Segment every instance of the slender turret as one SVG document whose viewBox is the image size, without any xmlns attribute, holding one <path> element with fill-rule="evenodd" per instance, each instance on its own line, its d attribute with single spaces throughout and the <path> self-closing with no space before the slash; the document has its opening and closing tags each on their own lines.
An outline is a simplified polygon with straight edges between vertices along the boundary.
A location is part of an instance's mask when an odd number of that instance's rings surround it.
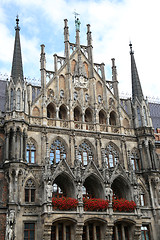
<svg viewBox="0 0 160 240">
<path fill-rule="evenodd" d="M 20 29 L 19 24 L 19 19 L 17 15 L 16 22 L 15 32 L 16 31 L 15 37 L 14 52 L 13 56 L 12 67 L 11 76 L 15 84 L 19 78 L 22 82 L 23 80 L 23 72 L 22 59 L 21 50 L 20 37 L 19 33 Z"/>
<path fill-rule="evenodd" d="M 134 102 L 136 100 L 136 96 L 141 103 L 144 98 L 142 90 L 140 81 L 136 65 L 134 57 L 134 51 L 132 49 L 132 45 L 131 43 L 129 44 L 130 48 L 131 62 L 131 66 L 132 82 L 132 98 Z"/>
</svg>

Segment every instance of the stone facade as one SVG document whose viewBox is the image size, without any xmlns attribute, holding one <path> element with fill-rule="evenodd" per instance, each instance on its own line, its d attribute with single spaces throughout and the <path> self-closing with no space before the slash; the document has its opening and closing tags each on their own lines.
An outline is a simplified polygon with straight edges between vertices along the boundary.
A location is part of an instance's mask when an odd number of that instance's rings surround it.
<svg viewBox="0 0 160 240">
<path fill-rule="evenodd" d="M 35 86 L 27 83 L 23 77 L 23 73 L 18 20 L 17 18 L 15 45 L 12 68 L 12 76 L 6 84 L 5 107 L 0 116 L 0 184 L 0 239 L 10 240 L 14 239 L 19 240 L 25 239 L 44 240 L 105 240 L 120 239 L 136 240 L 145 239 L 160 240 L 160 177 L 159 172 L 160 168 L 158 156 L 156 152 L 154 133 L 148 103 L 144 98 L 136 66 L 131 43 L 130 47 L 132 76 L 132 99 L 119 99 L 117 72 L 114 59 L 112 59 L 112 80 L 106 80 L 103 62 L 99 64 L 93 62 L 92 47 L 92 38 L 89 23 L 87 27 L 87 46 L 80 45 L 79 26 L 76 30 L 76 43 L 69 43 L 69 34 L 68 21 L 64 19 L 64 35 L 65 57 L 54 55 L 54 71 L 46 70 L 45 46 L 41 45 L 40 65 L 41 77 L 41 86 Z M 83 204 L 83 197 L 88 198 L 106 199 L 111 200 L 106 211 L 85 211 Z M 59 210 L 52 207 L 52 196 L 57 197 L 70 197 L 78 200 L 78 207 L 72 210 Z M 113 211 L 112 199 L 121 198 L 135 201 L 136 208 L 133 212 Z"/>
</svg>

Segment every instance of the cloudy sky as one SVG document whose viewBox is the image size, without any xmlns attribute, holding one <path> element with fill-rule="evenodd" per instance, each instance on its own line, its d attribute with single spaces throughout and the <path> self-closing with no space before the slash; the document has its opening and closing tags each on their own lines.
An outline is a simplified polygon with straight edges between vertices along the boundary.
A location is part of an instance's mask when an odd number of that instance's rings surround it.
<svg viewBox="0 0 160 240">
<path fill-rule="evenodd" d="M 80 14 L 81 28 L 80 36 L 81 40 L 81 44 L 86 45 L 86 24 L 90 23 L 92 32 L 93 44 L 94 62 L 99 63 L 104 62 L 106 67 L 106 78 L 111 81 L 111 58 L 115 57 L 117 68 L 120 93 L 131 94 L 131 88 L 130 60 L 129 49 L 129 41 L 132 42 L 137 66 L 143 90 L 144 96 L 154 97 L 155 98 L 159 97 L 160 85 L 160 76 L 159 72 L 160 66 L 160 30 L 159 26 L 160 20 L 160 0 L 0 0 L 0 73 L 10 75 L 13 52 L 15 29 L 14 31 L 16 14 L 19 14 L 21 31 L 20 30 L 24 73 L 25 77 L 40 79 L 39 65 L 40 45 L 45 43 L 45 47 L 47 62 L 47 70 L 53 70 L 53 54 L 56 53 L 63 56 L 64 50 L 63 30 L 64 26 L 64 19 L 67 18 L 70 32 L 70 41 L 75 42 L 74 10 Z"/>
</svg>

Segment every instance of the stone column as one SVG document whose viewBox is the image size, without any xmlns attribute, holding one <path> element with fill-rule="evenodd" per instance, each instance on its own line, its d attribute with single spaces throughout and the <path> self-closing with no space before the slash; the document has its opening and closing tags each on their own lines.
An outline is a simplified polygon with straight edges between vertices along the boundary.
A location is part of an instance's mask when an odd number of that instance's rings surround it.
<svg viewBox="0 0 160 240">
<path fill-rule="evenodd" d="M 7 131 L 6 136 L 6 142 L 5 151 L 6 149 L 5 153 L 5 157 L 6 159 L 4 160 L 9 160 L 9 134 Z"/>
<path fill-rule="evenodd" d="M 141 143 L 140 145 L 139 143 L 139 149 L 140 155 L 141 169 L 144 170 L 143 161 L 142 147 Z"/>
<path fill-rule="evenodd" d="M 16 141 L 15 143 L 16 139 L 16 132 L 14 129 L 13 133 L 12 144 L 12 157 L 14 161 L 15 159 L 15 153 Z"/>
<path fill-rule="evenodd" d="M 26 133 L 24 131 L 23 136 L 23 147 L 24 145 L 23 154 L 23 161 L 26 161 L 26 153 L 27 141 L 27 137 L 28 137 Z"/>
<path fill-rule="evenodd" d="M 76 229 L 75 239 L 78 240 L 82 240 L 83 228 L 83 224 L 77 224 Z M 86 239 L 89 240 L 89 239 L 90 238 Z"/>
<path fill-rule="evenodd" d="M 20 132 L 20 161 L 24 160 L 23 159 L 23 134 L 24 133 Z"/>
<path fill-rule="evenodd" d="M 148 144 L 148 141 L 145 141 L 145 147 L 146 155 L 148 162 L 148 168 L 151 169 L 152 167 L 150 156 Z"/>
<path fill-rule="evenodd" d="M 113 232 L 113 225 L 111 224 L 112 225 L 108 225 L 106 229 L 106 233 L 105 240 L 112 240 Z M 116 239 L 114 240 L 118 240 L 118 230 L 116 230 Z M 116 226 L 115 228 L 117 228 Z"/>
</svg>

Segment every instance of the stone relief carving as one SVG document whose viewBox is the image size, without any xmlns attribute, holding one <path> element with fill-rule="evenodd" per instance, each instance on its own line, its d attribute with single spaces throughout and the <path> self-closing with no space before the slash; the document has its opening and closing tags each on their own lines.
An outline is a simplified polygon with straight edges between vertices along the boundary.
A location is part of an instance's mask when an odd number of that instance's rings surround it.
<svg viewBox="0 0 160 240">
<path fill-rule="evenodd" d="M 14 210 L 10 210 L 7 214 L 6 219 L 6 233 L 5 240 L 14 240 L 14 232 L 15 216 L 15 212 Z"/>
</svg>

